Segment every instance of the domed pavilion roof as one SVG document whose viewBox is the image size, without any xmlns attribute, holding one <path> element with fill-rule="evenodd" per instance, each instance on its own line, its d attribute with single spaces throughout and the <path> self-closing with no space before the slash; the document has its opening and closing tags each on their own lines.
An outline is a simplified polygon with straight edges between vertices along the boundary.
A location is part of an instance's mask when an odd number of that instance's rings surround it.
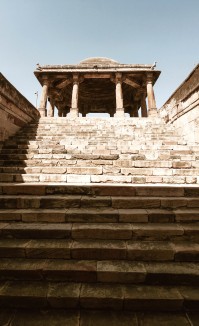
<svg viewBox="0 0 199 326">
<path fill-rule="evenodd" d="M 111 65 L 118 64 L 120 63 L 110 58 L 102 57 L 89 57 L 91 58 L 87 58 L 79 63 L 79 64 L 83 64 L 87 65 L 92 64 L 92 65 L 96 64 L 100 64 Z"/>
</svg>

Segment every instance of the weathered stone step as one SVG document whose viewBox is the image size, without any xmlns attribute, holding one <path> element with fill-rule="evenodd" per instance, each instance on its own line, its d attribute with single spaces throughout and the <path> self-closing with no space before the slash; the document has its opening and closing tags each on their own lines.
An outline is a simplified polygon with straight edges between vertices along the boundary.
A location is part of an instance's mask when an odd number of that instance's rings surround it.
<svg viewBox="0 0 199 326">
<path fill-rule="evenodd" d="M 104 223 L 100 222 L 86 223 L 88 222 L 81 223 L 75 222 L 73 218 L 73 223 L 68 222 L 64 223 L 40 222 L 28 222 L 27 215 L 26 216 L 26 222 L 20 222 L 16 223 L 10 222 L 0 222 L 0 238 L 2 239 L 6 238 L 31 239 L 89 239 L 112 240 L 134 240 L 155 241 L 170 240 L 181 246 L 185 240 L 187 246 L 187 243 L 189 241 L 198 243 L 199 239 L 199 223 L 182 223 L 184 224 L 176 223 L 143 223 L 147 221 L 146 215 L 142 215 L 138 216 L 142 223 L 125 223 L 125 218 L 129 221 L 123 213 L 119 218 L 120 223 L 109 223 L 107 219 L 104 218 Z M 48 212 L 43 212 L 43 216 L 48 215 Z M 119 220 L 117 215 L 115 221 Z M 136 221 L 136 214 L 134 218 Z M 97 219 L 95 216 L 93 220 Z"/>
<path fill-rule="evenodd" d="M 144 168 L 140 169 L 134 169 L 132 168 L 130 173 L 126 174 L 126 169 L 122 169 L 122 173 L 114 174 L 66 174 L 68 173 L 63 174 L 33 173 L 23 173 L 25 174 L 17 173 L 16 174 L 10 173 L 0 173 L 0 182 L 4 182 L 29 183 L 41 182 L 52 183 L 86 184 L 95 183 L 101 184 L 105 183 L 120 184 L 161 184 L 165 185 L 166 184 L 199 184 L 198 169 L 175 170 L 163 173 L 164 171 L 158 173 L 157 169 L 148 169 Z M 16 166 L 16 162 L 10 161 L 10 166 Z M 26 162 L 22 162 L 19 166 L 26 166 Z M 64 167 L 68 164 L 66 162 L 62 162 Z M 45 162 L 46 166 L 50 166 L 48 162 Z M 35 165 L 33 160 L 30 164 Z M 94 169 L 95 172 L 95 167 L 90 167 L 90 169 Z M 156 175 L 152 175 L 153 172 Z M 38 163 L 41 165 L 41 162 Z"/>
<path fill-rule="evenodd" d="M 43 209 L 60 208 L 87 208 L 91 207 L 95 208 L 106 207 L 111 207 L 115 209 L 159 209 L 159 208 L 168 210 L 168 217 L 172 219 L 175 218 L 174 213 L 169 210 L 175 209 L 181 209 L 183 214 L 183 209 L 199 209 L 199 197 L 151 197 L 133 196 L 129 197 L 115 196 L 96 196 L 60 195 L 54 195 L 50 194 L 45 196 L 35 196 L 25 195 L 21 196 L 5 195 L 0 195 L 0 206 L 2 209 L 29 208 L 39 208 Z M 151 213 L 159 214 L 163 211 L 152 210 Z"/>
<path fill-rule="evenodd" d="M 130 283 L 135 284 L 139 283 L 151 285 L 153 284 L 170 285 L 199 285 L 199 262 L 147 262 L 119 260 L 102 260 L 98 261 L 94 260 L 41 259 L 35 259 L 19 258 L 15 259 L 11 258 L 2 258 L 0 266 L 0 281 L 7 280 L 39 280 L 56 281 L 60 282 L 64 281 L 68 282 L 109 283 Z"/>
<path fill-rule="evenodd" d="M 132 240 L 87 240 L 81 239 L 77 240 L 55 239 L 36 239 L 32 240 L 28 239 L 0 239 L 0 258 L 22 258 L 33 259 L 37 258 L 60 259 L 74 259 L 97 260 L 103 260 L 110 259 L 114 260 L 141 261 L 191 261 L 199 261 L 199 244 L 195 243 L 185 242 L 181 243 L 181 242 L 176 243 L 167 241 L 144 241 L 140 242 Z M 75 227 L 71 233 L 75 235 Z"/>
<path fill-rule="evenodd" d="M 22 308 L 26 309 L 32 306 L 35 308 L 72 309 L 76 308 L 85 309 L 105 309 L 139 311 L 157 311 L 157 305 L 160 312 L 167 311 L 181 311 L 192 306 L 195 310 L 199 305 L 199 296 L 195 288 L 189 287 L 179 287 L 173 288 L 164 286 L 157 286 L 114 285 L 74 283 L 37 282 L 19 282 L 9 281 L 1 284 L 0 297 L 1 306 L 5 308 Z"/>
<path fill-rule="evenodd" d="M 44 310 L 34 309 L 8 309 L 4 308 L 0 309 L 0 321 L 2 325 L 8 325 L 12 319 L 12 326 L 47 326 L 45 325 L 56 326 L 64 325 L 73 326 L 86 326 L 91 325 L 102 326 L 106 325 L 121 326 L 147 326 L 145 325 L 154 326 L 172 326 L 176 325 L 187 326 L 191 325 L 196 326 L 199 324 L 199 315 L 196 310 L 183 312 L 182 311 L 174 312 L 142 312 L 118 311 L 108 309 L 104 310 L 93 310 L 79 309 L 73 310 L 67 309 L 58 309 L 60 310 L 49 308 Z"/>
<path fill-rule="evenodd" d="M 199 187 L 197 186 L 161 185 L 114 185 L 110 184 L 94 185 L 75 185 L 53 184 L 44 183 L 38 184 L 20 184 L 4 183 L 0 183 L 0 193 L 8 195 L 18 195 L 22 194 L 27 195 L 46 195 L 51 194 L 78 195 L 107 196 L 111 196 L 136 197 L 134 196 L 143 197 L 195 197 L 193 198 L 199 197 Z"/>
<path fill-rule="evenodd" d="M 66 222 L 81 223 L 115 223 L 119 222 L 124 223 L 175 223 L 175 222 L 184 224 L 188 223 L 199 222 L 199 209 L 177 209 L 173 210 L 157 209 L 144 209 L 140 208 L 132 209 L 117 209 L 109 207 L 84 207 L 80 208 L 78 207 L 74 208 L 67 207 L 57 208 L 47 204 L 47 207 L 40 209 L 23 207 L 22 209 L 9 207 L 0 210 L 0 221 L 16 221 L 31 222 L 62 223 Z M 14 198 L 13 201 L 7 202 L 9 203 L 4 202 L 4 206 L 13 206 L 17 204 Z M 27 206 L 27 202 L 22 205 Z M 66 206 L 65 202 L 61 202 L 64 204 Z M 21 206 L 22 202 L 18 205 Z"/>
</svg>

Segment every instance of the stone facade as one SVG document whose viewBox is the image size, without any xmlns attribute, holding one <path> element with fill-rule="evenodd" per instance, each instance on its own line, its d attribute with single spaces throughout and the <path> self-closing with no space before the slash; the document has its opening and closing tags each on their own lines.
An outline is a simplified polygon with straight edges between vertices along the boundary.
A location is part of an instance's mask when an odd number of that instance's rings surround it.
<svg viewBox="0 0 199 326">
<path fill-rule="evenodd" d="M 40 115 L 38 111 L 4 76 L 0 72 L 0 115 L 1 119 L 0 130 L 0 142 L 2 142 L 10 136 L 14 134 L 22 127 L 31 121 L 37 119 Z"/>
<path fill-rule="evenodd" d="M 86 116 L 87 113 L 109 113 L 111 118 L 114 116 L 118 118 L 123 117 L 126 112 L 132 117 L 136 117 L 140 116 L 144 117 L 157 115 L 157 112 L 153 86 L 160 74 L 160 71 L 154 70 L 155 65 L 148 65 L 122 64 L 111 59 L 98 57 L 84 60 L 75 65 L 57 65 L 37 66 L 37 70 L 34 72 L 42 87 L 42 92 L 39 111 L 40 110 L 41 116 L 54 116 L 54 107 L 57 107 L 59 117 L 64 117 L 68 115 L 71 117 Z M 147 113 L 146 97 L 148 100 L 148 111 Z M 48 99 L 49 103 L 49 109 L 46 105 Z M 138 112 L 141 107 L 141 113 Z"/>
<path fill-rule="evenodd" d="M 199 123 L 199 63 L 184 81 L 170 97 L 159 111 L 160 116 L 165 119 L 166 122 L 172 123 L 181 134 L 183 136 L 190 142 L 195 143 L 199 143 L 199 133 L 198 129 Z"/>
</svg>

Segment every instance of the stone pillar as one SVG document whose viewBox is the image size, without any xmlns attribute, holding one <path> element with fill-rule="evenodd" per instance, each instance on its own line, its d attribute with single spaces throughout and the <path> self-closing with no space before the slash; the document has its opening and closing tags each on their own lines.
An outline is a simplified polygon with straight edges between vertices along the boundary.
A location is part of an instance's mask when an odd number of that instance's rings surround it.
<svg viewBox="0 0 199 326">
<path fill-rule="evenodd" d="M 48 116 L 50 117 L 54 117 L 54 103 L 53 99 L 50 98 L 49 102 L 48 111 Z"/>
<path fill-rule="evenodd" d="M 67 115 L 67 109 L 65 107 L 62 112 L 63 112 L 63 115 L 61 116 L 66 117 Z"/>
<path fill-rule="evenodd" d="M 143 117 L 147 117 L 147 111 L 146 98 L 146 94 L 143 92 L 141 95 L 141 116 Z"/>
<path fill-rule="evenodd" d="M 153 87 L 153 75 L 154 74 L 151 73 L 147 74 L 147 89 L 148 105 L 148 116 L 155 116 L 157 115 L 157 111 L 155 97 Z"/>
<path fill-rule="evenodd" d="M 122 83 L 122 74 L 120 73 L 116 73 L 116 77 L 115 81 L 116 85 L 116 112 L 114 116 L 115 117 L 124 117 L 124 113 L 123 100 Z"/>
<path fill-rule="evenodd" d="M 70 113 L 70 117 L 78 117 L 79 113 L 78 106 L 79 84 L 79 78 L 78 74 L 73 74 L 73 84 L 72 95 L 71 106 Z"/>
<path fill-rule="evenodd" d="M 62 108 L 58 108 L 58 117 L 62 117 L 63 113 L 63 109 Z"/>
<path fill-rule="evenodd" d="M 47 101 L 48 89 L 48 80 L 44 80 L 42 89 L 42 93 L 41 96 L 39 109 L 41 117 L 45 117 L 47 114 L 46 105 Z"/>
</svg>

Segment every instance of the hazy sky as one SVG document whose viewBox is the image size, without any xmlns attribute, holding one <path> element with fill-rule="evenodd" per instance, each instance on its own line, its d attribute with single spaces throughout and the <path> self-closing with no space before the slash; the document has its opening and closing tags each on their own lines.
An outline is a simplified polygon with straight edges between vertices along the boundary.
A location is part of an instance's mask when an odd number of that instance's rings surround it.
<svg viewBox="0 0 199 326">
<path fill-rule="evenodd" d="M 131 63 L 148 64 L 158 61 L 157 68 L 162 71 L 155 87 L 155 93 L 158 107 L 160 107 L 187 76 L 199 61 L 199 0 L 0 0 L 0 70 L 9 81 L 26 97 L 35 105 L 35 91 L 41 92 L 41 87 L 33 73 L 37 63 L 44 64 L 75 64 L 87 57 L 98 56 L 110 57 L 122 63 Z"/>
</svg>

